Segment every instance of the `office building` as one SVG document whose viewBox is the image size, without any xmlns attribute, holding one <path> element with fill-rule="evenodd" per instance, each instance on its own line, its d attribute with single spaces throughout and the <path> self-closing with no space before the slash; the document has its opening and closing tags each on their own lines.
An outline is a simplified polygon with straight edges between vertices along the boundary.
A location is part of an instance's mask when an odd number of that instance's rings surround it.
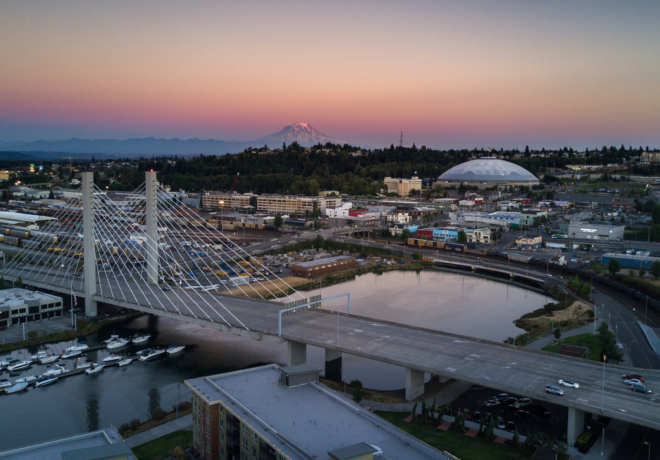
<svg viewBox="0 0 660 460">
<path fill-rule="evenodd" d="M 400 196 L 408 196 L 414 189 L 416 192 L 420 192 L 422 188 L 422 180 L 415 176 L 410 179 L 384 177 L 384 184 L 387 188 L 387 193 L 396 193 Z"/>
<path fill-rule="evenodd" d="M 625 225 L 616 225 L 600 222 L 571 221 L 568 225 L 567 234 L 568 238 L 589 239 L 623 241 Z"/>
<path fill-rule="evenodd" d="M 295 214 L 299 216 L 304 216 L 316 212 L 325 215 L 327 209 L 333 209 L 341 205 L 342 200 L 341 197 L 319 197 L 303 196 L 281 195 L 261 195 L 257 197 L 257 211 L 273 214 L 290 215 Z"/>
<path fill-rule="evenodd" d="M 533 237 L 532 235 L 527 237 L 521 237 L 515 240 L 516 245 L 521 249 L 536 249 L 542 247 L 542 237 L 540 236 Z"/>
<path fill-rule="evenodd" d="M 0 326 L 14 325 L 31 321 L 62 316 L 63 305 L 62 304 L 62 298 L 52 295 L 20 288 L 13 288 L 0 291 Z"/>
<path fill-rule="evenodd" d="M 255 209 L 257 204 L 256 201 L 257 196 L 250 193 L 243 194 L 233 193 L 209 193 L 202 195 L 201 206 L 205 209 L 216 209 L 228 211 L 250 208 Z"/>
<path fill-rule="evenodd" d="M 445 455 L 318 383 L 319 368 L 309 364 L 284 367 L 270 365 L 234 372 L 189 380 L 184 383 L 193 391 L 193 444 L 201 453 L 202 458 L 210 460 L 335 460 L 384 458 L 413 460 L 448 459 Z M 377 452 L 383 456 L 374 457 Z"/>
</svg>

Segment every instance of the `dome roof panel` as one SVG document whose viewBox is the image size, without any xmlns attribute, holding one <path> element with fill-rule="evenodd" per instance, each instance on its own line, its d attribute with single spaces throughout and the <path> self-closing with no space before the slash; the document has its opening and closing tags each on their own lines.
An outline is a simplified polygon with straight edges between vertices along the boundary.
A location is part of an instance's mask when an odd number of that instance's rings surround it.
<svg viewBox="0 0 660 460">
<path fill-rule="evenodd" d="M 441 180 L 466 181 L 498 181 L 521 182 L 533 182 L 538 181 L 538 178 L 524 168 L 512 163 L 494 158 L 487 157 L 462 163 L 450 169 L 441 175 L 438 179 Z"/>
</svg>

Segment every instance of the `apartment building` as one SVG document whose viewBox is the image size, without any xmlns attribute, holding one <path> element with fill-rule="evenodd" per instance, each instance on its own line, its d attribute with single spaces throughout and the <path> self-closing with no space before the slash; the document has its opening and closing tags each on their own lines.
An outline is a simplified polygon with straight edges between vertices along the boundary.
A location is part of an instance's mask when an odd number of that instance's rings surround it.
<svg viewBox="0 0 660 460">
<path fill-rule="evenodd" d="M 17 324 L 49 318 L 62 316 L 63 307 L 62 298 L 57 296 L 21 288 L 13 288 L 1 291 L 0 298 L 0 326 L 16 325 Z"/>
<path fill-rule="evenodd" d="M 415 176 L 410 179 L 396 178 L 386 177 L 384 180 L 384 184 L 387 188 L 388 193 L 396 193 L 400 196 L 408 196 L 412 190 L 419 192 L 422 188 L 422 180 Z"/>
<path fill-rule="evenodd" d="M 203 209 L 216 209 L 228 211 L 249 207 L 249 206 L 256 207 L 256 195 L 249 193 L 244 194 L 232 193 L 210 193 L 202 195 L 202 204 Z"/>
<path fill-rule="evenodd" d="M 285 214 L 290 215 L 294 213 L 300 216 L 317 211 L 324 215 L 327 209 L 332 209 L 341 206 L 342 201 L 341 197 L 319 197 L 303 196 L 281 195 L 262 195 L 257 197 L 257 211 L 273 214 Z"/>
<path fill-rule="evenodd" d="M 273 364 L 255 368 L 189 380 L 184 383 L 193 391 L 193 445 L 206 460 L 305 460 L 312 459 L 343 460 L 350 459 L 373 460 L 375 453 L 377 458 L 417 460 L 443 460 L 449 457 L 427 445 L 356 404 L 318 383 L 319 368 L 310 364 L 282 367 Z M 352 456 L 344 455 L 347 448 L 352 452 Z"/>
</svg>

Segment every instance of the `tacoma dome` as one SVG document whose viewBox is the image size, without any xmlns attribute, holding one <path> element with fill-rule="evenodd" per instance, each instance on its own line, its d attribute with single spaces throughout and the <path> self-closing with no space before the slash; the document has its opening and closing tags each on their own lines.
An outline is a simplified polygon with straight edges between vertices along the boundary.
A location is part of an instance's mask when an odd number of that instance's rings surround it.
<svg viewBox="0 0 660 460">
<path fill-rule="evenodd" d="M 527 170 L 513 163 L 491 157 L 485 157 L 470 161 L 460 164 L 448 170 L 439 177 L 437 184 L 444 185 L 458 185 L 462 184 L 478 186 L 480 188 L 485 188 L 500 185 L 510 185 L 514 186 L 523 185 L 529 186 L 539 184 L 539 179 Z"/>
</svg>

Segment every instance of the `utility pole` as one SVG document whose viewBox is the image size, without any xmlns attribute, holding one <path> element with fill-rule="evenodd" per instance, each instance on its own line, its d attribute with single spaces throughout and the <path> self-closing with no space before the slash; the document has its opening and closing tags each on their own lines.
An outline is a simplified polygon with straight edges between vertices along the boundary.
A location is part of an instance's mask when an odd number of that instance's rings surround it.
<svg viewBox="0 0 660 460">
<path fill-rule="evenodd" d="M 403 131 L 401 131 L 400 136 L 399 147 L 402 148 L 403 140 Z"/>
</svg>

